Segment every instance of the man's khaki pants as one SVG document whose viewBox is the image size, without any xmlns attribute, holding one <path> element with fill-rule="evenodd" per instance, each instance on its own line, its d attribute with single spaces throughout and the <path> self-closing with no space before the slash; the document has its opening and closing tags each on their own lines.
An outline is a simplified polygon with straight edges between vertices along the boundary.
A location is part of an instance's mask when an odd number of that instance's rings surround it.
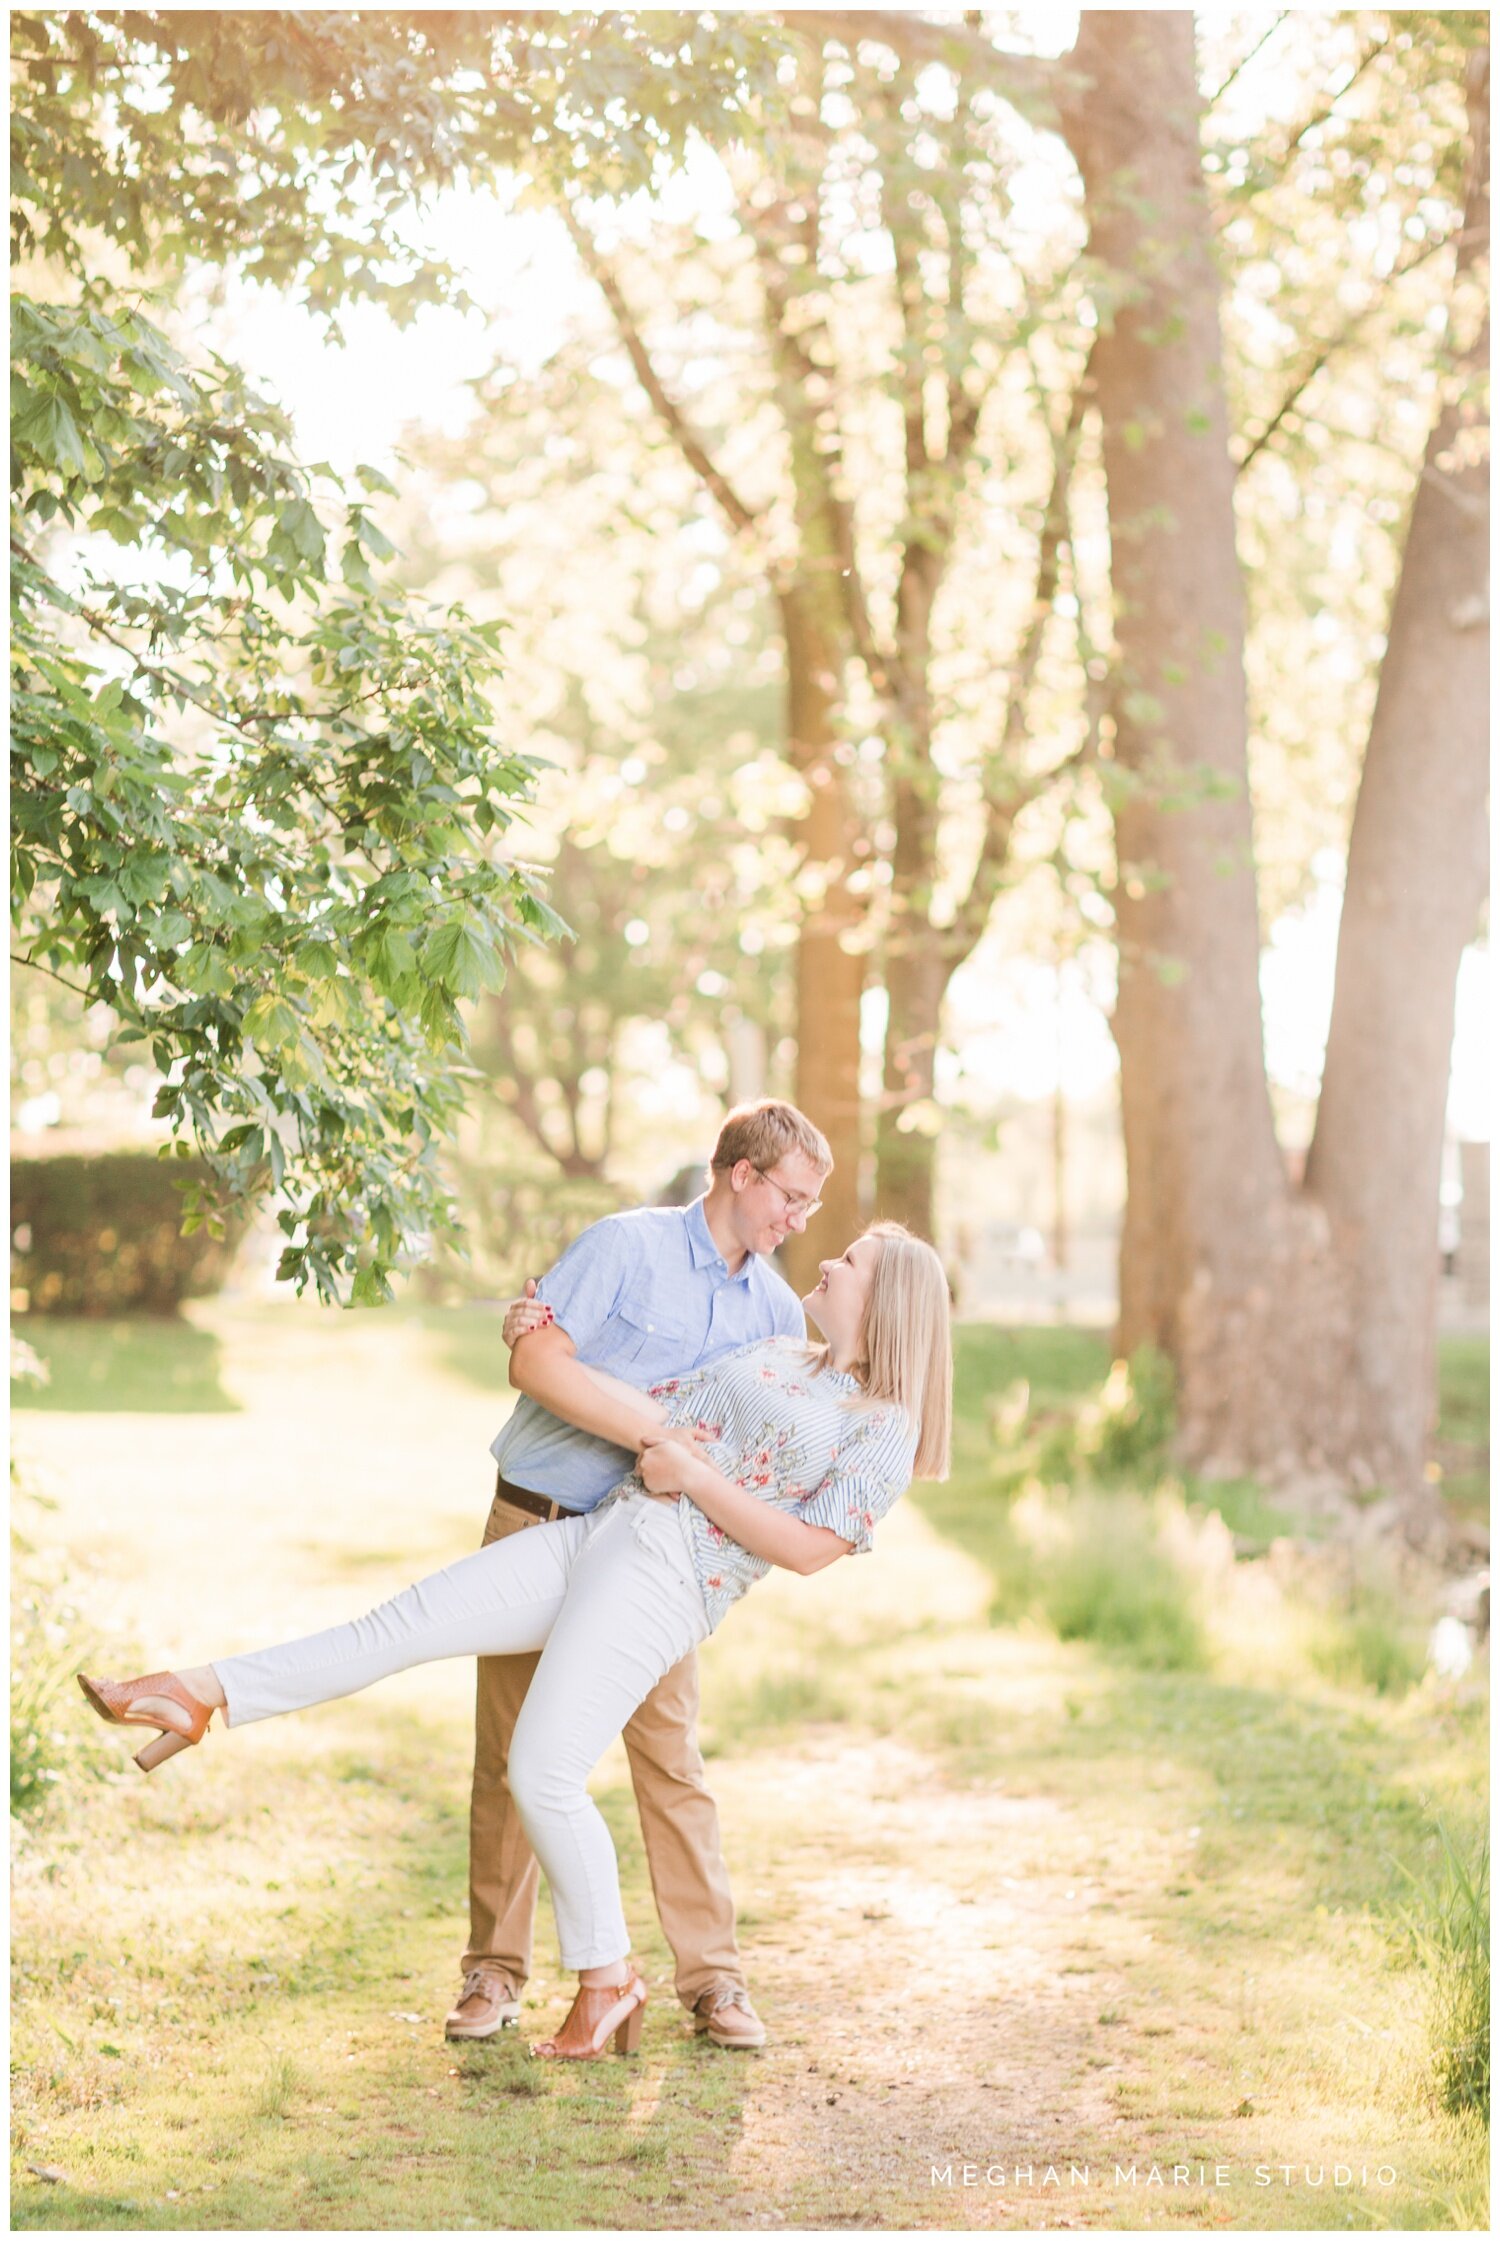
<svg viewBox="0 0 1500 2241">
<path fill-rule="evenodd" d="M 676 1990 L 689 2010 L 709 1987 L 745 1984 L 735 1936 L 734 1909 L 721 1850 L 716 1806 L 707 1789 L 695 1731 L 699 1691 L 695 1652 L 675 1665 L 648 1695 L 623 1731 L 658 1915 L 676 1960 Z M 470 1824 L 471 1941 L 464 1970 L 487 1960 L 500 1965 L 518 1991 L 530 1974 L 539 1871 L 507 1786 L 506 1767 L 512 1731 L 541 1654 L 477 1659 L 476 1742 Z M 484 1546 L 539 1522 L 496 1493 L 483 1539 Z"/>
</svg>

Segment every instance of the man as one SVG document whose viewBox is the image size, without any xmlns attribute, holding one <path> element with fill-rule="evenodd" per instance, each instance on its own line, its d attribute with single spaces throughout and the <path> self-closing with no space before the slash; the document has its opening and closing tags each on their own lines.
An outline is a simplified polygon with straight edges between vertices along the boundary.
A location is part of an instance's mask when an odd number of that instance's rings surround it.
<svg viewBox="0 0 1500 2241">
<path fill-rule="evenodd" d="M 636 1426 L 627 1404 L 606 1394 L 579 1365 L 606 1370 L 640 1390 L 770 1335 L 805 1335 L 803 1308 L 764 1259 L 817 1211 L 819 1191 L 834 1162 L 825 1138 L 795 1107 L 767 1099 L 737 1108 L 726 1118 L 711 1161 L 708 1191 L 688 1207 L 644 1208 L 606 1218 L 583 1232 L 536 1287 L 551 1321 L 516 1339 L 509 1379 L 523 1396 L 493 1446 L 498 1482 L 483 1544 L 563 1514 L 592 1510 L 633 1466 Z M 695 1654 L 664 1676 L 624 1731 L 657 1910 L 675 1957 L 677 1994 L 715 2044 L 736 2048 L 760 2047 L 766 2034 L 750 2003 L 735 1937 L 733 1904 L 695 1730 L 699 1688 Z M 479 1659 L 470 1829 L 471 1935 L 460 1996 L 446 2023 L 449 2039 L 489 2038 L 520 2015 L 520 1990 L 529 1973 L 538 1870 L 508 1792 L 505 1771 L 511 1735 L 538 1656 Z"/>
</svg>

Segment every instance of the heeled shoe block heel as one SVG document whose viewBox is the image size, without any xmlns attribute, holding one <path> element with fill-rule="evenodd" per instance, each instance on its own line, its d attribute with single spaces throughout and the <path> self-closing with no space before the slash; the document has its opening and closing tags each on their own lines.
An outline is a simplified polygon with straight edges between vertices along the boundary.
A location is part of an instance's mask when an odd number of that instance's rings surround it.
<svg viewBox="0 0 1500 2241">
<path fill-rule="evenodd" d="M 157 1729 L 157 1736 L 135 1755 L 135 1763 L 147 1774 L 182 1750 L 197 1744 L 208 1729 L 214 1707 L 202 1704 L 168 1671 L 119 1682 L 95 1679 L 82 1674 L 77 1676 L 82 1694 L 100 1717 L 114 1724 L 139 1724 Z M 186 1732 L 166 1725 L 158 1714 L 136 1709 L 140 1699 L 161 1697 L 179 1706 L 188 1716 L 189 1726 Z"/>
<path fill-rule="evenodd" d="M 154 1741 L 145 1745 L 134 1756 L 134 1763 L 145 1773 L 151 1773 L 168 1759 L 193 1746 L 193 1738 L 187 1735 L 164 1729 Z"/>
<path fill-rule="evenodd" d="M 590 2060 L 602 2057 L 611 2041 L 617 2055 L 632 2055 L 639 2050 L 648 1988 L 632 1962 L 629 1975 L 623 1983 L 611 1986 L 580 1986 L 560 2032 L 554 2038 L 533 2044 L 532 2054 L 541 2059 Z"/>
<path fill-rule="evenodd" d="M 634 2007 L 629 2015 L 616 2030 L 614 2036 L 614 2050 L 617 2055 L 630 2055 L 638 2052 L 643 2030 L 645 2001 L 643 1997 Z"/>
</svg>

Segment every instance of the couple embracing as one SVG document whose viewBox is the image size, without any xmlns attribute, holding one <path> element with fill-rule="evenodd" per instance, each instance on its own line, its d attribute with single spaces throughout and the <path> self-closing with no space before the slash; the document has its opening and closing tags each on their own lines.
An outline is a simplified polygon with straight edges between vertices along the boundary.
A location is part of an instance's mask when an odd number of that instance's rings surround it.
<svg viewBox="0 0 1500 2241">
<path fill-rule="evenodd" d="M 717 2045 L 753 2049 L 766 2037 L 746 1992 L 714 1807 L 696 1742 L 697 1650 L 742 1595 L 774 1566 L 808 1575 L 872 1545 L 872 1529 L 912 1479 L 946 1473 L 951 1402 L 947 1283 L 935 1251 L 894 1224 L 877 1223 L 830 1261 L 801 1305 L 766 1259 L 814 1216 L 832 1160 L 825 1138 L 794 1106 L 765 1100 L 730 1113 L 714 1150 L 707 1193 L 686 1208 L 647 1208 L 605 1218 L 584 1232 L 505 1322 L 518 1405 L 494 1445 L 498 1483 L 482 1548 L 351 1622 L 246 1655 L 121 1682 L 79 1678 L 102 1717 L 159 1731 L 137 1757 L 146 1772 L 202 1737 L 216 1708 L 230 1728 L 346 1695 L 423 1661 L 460 1656 L 479 1660 L 471 1845 L 471 1933 L 450 2038 L 487 2038 L 520 2014 L 540 1864 L 551 1890 L 564 1966 L 578 1973 L 579 1990 L 561 2030 L 533 2050 L 544 2057 L 585 2059 L 638 2046 L 647 1989 L 631 1958 L 612 1841 L 586 1786 L 593 1767 L 624 1733 L 657 1907 L 676 1959 L 677 1994 Z M 804 1308 L 823 1336 L 808 1344 Z"/>
</svg>

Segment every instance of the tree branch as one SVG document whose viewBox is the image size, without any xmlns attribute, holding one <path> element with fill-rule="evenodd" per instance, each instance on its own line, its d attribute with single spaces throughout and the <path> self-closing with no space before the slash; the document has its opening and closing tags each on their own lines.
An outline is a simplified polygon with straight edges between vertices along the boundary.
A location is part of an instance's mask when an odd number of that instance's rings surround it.
<svg viewBox="0 0 1500 2241">
<path fill-rule="evenodd" d="M 1303 124 L 1287 143 L 1281 162 L 1287 160 L 1309 135 L 1331 119 L 1337 109 L 1339 103 L 1369 67 L 1385 50 L 1388 44 L 1388 34 L 1384 34 L 1364 52 L 1350 76 L 1326 104 Z"/>
<path fill-rule="evenodd" d="M 500 1000 L 493 999 L 489 1007 L 490 1017 L 500 1049 L 500 1055 L 513 1095 L 505 1101 L 532 1140 L 552 1160 L 561 1166 L 564 1161 L 545 1131 L 532 1079 L 520 1066 L 509 1024 L 504 1015 Z"/>
<path fill-rule="evenodd" d="M 1462 252 L 1463 235 L 1436 236 L 1392 271 L 1362 309 L 1350 316 L 1338 333 L 1324 344 L 1292 384 L 1268 421 L 1237 463 L 1236 474 L 1242 473 L 1259 453 L 1266 448 L 1306 391 L 1335 355 L 1346 346 L 1356 333 L 1385 303 L 1387 290 L 1458 238 Z"/>
<path fill-rule="evenodd" d="M 968 72 L 1033 122 L 1055 126 L 1057 108 L 1070 80 L 1066 63 L 997 49 L 972 25 L 938 25 L 912 15 L 882 10 L 835 12 L 799 10 L 784 17 L 784 28 L 795 35 L 810 35 L 822 43 L 835 40 L 851 53 L 861 41 L 882 44 L 908 62 L 944 64 L 957 73 Z"/>
<path fill-rule="evenodd" d="M 35 958 L 11 951 L 9 961 L 41 973 L 89 1003 L 102 1002 L 107 999 L 96 996 L 92 990 L 67 980 L 49 967 L 38 962 Z"/>
<path fill-rule="evenodd" d="M 1060 551 L 1068 535 L 1068 498 L 1076 447 L 1092 389 L 1092 349 L 1071 397 L 1067 424 L 1054 446 L 1053 478 L 1039 539 L 1033 601 L 1014 665 L 1003 730 L 999 742 L 984 760 L 982 788 L 985 822 L 973 875 L 951 926 L 943 934 L 944 950 L 955 966 L 969 955 L 984 931 L 1010 852 L 1014 825 L 1021 812 L 1069 770 L 1091 760 L 1097 749 L 1101 710 L 1091 693 L 1089 726 L 1081 746 L 1055 766 L 1039 774 L 1003 785 L 1002 774 L 1016 767 L 1023 743 L 1030 697 L 1058 587 Z"/>
<path fill-rule="evenodd" d="M 951 543 L 952 491 L 947 475 L 938 476 L 926 428 L 926 355 L 931 307 L 921 277 L 919 241 L 909 198 L 899 215 L 887 202 L 887 181 L 882 179 L 883 213 L 893 249 L 897 301 L 904 340 L 899 376 L 905 435 L 905 516 L 896 599 L 897 697 L 911 716 L 926 699 L 932 610 Z M 925 749 L 930 725 L 920 720 L 908 748 Z"/>
<path fill-rule="evenodd" d="M 275 721 L 269 717 L 257 719 L 247 712 L 237 717 L 214 705 L 178 674 L 147 660 L 95 610 L 69 600 L 66 611 L 76 613 L 92 632 L 126 655 L 136 672 L 154 680 L 175 696 L 180 696 L 215 722 L 231 730 L 263 753 L 268 741 L 249 728 L 252 721 Z M 332 820 L 335 830 L 343 836 L 350 828 L 304 770 L 299 782 Z M 43 566 L 20 540 L 12 536 L 10 547 L 32 566 L 52 591 L 60 590 Z M 383 688 L 378 685 L 328 711 L 320 721 L 331 721 L 364 701 L 378 696 Z"/>
<path fill-rule="evenodd" d="M 1215 91 L 1205 96 L 1205 110 L 1211 110 L 1223 97 L 1235 81 L 1280 29 L 1291 11 L 1283 10 L 1277 13 L 1268 27 L 1233 67 Z"/>
<path fill-rule="evenodd" d="M 818 384 L 832 392 L 834 365 L 831 337 L 820 319 L 828 364 L 821 367 L 813 358 L 808 338 L 813 326 L 799 327 L 791 315 L 796 292 L 781 252 L 790 246 L 816 270 L 818 219 L 812 189 L 801 220 L 792 219 L 785 197 L 764 209 L 741 207 L 741 218 L 752 241 L 768 306 L 772 349 L 779 368 L 779 404 L 791 440 L 793 481 L 804 530 L 821 517 L 829 551 L 804 568 L 810 578 L 820 566 L 833 577 L 831 588 L 857 652 L 878 694 L 891 691 L 891 658 L 880 646 L 872 623 L 857 554 L 852 505 L 835 489 L 843 451 L 831 407 L 821 415 L 812 399 Z"/>
<path fill-rule="evenodd" d="M 950 356 L 946 385 L 947 399 L 947 426 L 945 462 L 957 474 L 966 466 L 978 433 L 983 397 L 974 397 L 965 389 L 955 357 Z M 948 274 L 946 296 L 948 334 L 951 342 L 954 325 L 965 316 L 964 286 L 970 261 L 962 232 L 962 196 L 955 190 L 950 200 L 940 187 L 935 197 L 942 214 L 948 241 Z"/>
<path fill-rule="evenodd" d="M 618 281 L 566 199 L 561 205 L 564 222 L 586 269 L 604 294 L 640 385 L 691 468 L 718 503 L 735 531 L 744 532 L 758 527 L 762 515 L 741 498 L 712 459 L 705 446 L 663 384 Z"/>
</svg>

